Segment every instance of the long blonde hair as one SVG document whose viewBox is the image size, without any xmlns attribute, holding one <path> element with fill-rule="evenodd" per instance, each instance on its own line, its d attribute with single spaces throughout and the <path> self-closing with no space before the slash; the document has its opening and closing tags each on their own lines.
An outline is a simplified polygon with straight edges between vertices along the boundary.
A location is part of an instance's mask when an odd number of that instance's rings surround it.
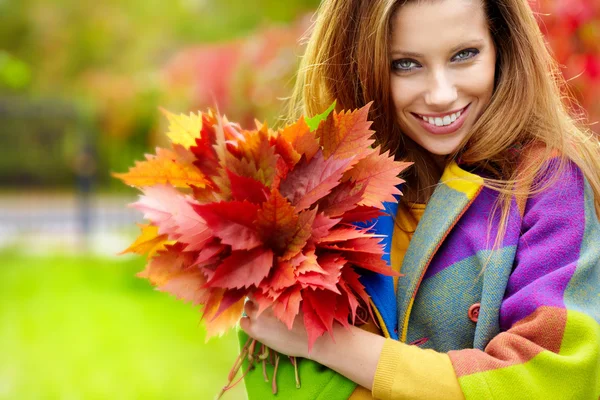
<svg viewBox="0 0 600 400">
<path fill-rule="evenodd" d="M 594 190 L 596 209 L 600 210 L 600 144 L 597 138 L 581 124 L 583 114 L 569 94 L 568 89 L 555 61 L 548 51 L 536 20 L 526 0 L 482 0 L 497 53 L 495 90 L 489 105 L 474 126 L 457 153 L 450 156 L 449 160 L 458 157 L 466 164 L 493 172 L 492 177 L 485 179 L 485 185 L 500 192 L 498 207 L 502 215 L 500 231 L 504 231 L 512 195 L 526 197 L 550 186 L 571 159 L 580 169 Z M 389 42 L 392 17 L 397 9 L 411 0 L 324 0 L 320 6 L 298 74 L 295 89 L 289 104 L 288 115 L 291 120 L 302 114 L 313 115 L 323 111 L 336 99 L 338 109 L 354 109 L 374 100 L 370 115 L 378 143 L 394 152 L 398 158 L 415 162 L 412 184 L 421 190 L 432 188 L 436 183 L 430 155 L 402 134 L 398 126 L 390 93 L 390 69 Z M 561 154 L 560 162 L 550 178 L 539 181 L 534 178 L 552 154 Z M 519 150 L 535 147 L 536 152 L 528 152 L 527 163 L 520 163 Z"/>
</svg>

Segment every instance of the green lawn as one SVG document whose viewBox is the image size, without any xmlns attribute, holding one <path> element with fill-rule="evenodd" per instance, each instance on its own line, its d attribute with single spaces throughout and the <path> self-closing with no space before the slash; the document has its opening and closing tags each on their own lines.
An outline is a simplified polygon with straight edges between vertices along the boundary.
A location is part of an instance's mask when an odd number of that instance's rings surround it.
<svg viewBox="0 0 600 400">
<path fill-rule="evenodd" d="M 28 256 L 12 252 L 2 252 L 0 256 L 0 399 L 212 399 L 226 382 L 226 376 L 238 351 L 234 332 L 222 338 L 215 338 L 207 343 L 197 310 L 163 293 L 157 292 L 145 281 L 135 277 L 135 273 L 143 268 L 144 260 L 140 258 L 109 259 L 60 256 L 48 257 Z M 225 400 L 246 398 L 241 384 L 224 396 Z"/>
</svg>

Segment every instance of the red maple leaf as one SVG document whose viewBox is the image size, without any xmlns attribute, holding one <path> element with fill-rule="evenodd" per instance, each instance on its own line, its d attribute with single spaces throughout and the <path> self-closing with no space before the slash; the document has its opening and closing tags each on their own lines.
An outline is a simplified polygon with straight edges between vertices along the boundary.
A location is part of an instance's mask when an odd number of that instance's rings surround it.
<svg viewBox="0 0 600 400">
<path fill-rule="evenodd" d="M 295 285 L 286 289 L 277 299 L 273 304 L 273 312 L 275 316 L 285 323 L 287 327 L 291 330 L 293 326 L 294 318 L 298 315 L 302 298 L 301 293 L 301 289 L 299 285 Z"/>
<path fill-rule="evenodd" d="M 222 263 L 218 266 L 212 278 L 208 281 L 207 285 L 211 287 L 227 288 L 230 289 L 247 288 L 253 285 L 258 286 L 261 281 L 267 276 L 273 265 L 273 251 L 259 247 L 252 250 L 243 250 L 233 251 L 230 256 L 224 259 Z"/>
<path fill-rule="evenodd" d="M 323 153 L 325 158 L 333 157 L 337 159 L 351 159 L 360 157 L 367 152 L 371 152 L 371 146 L 375 140 L 370 139 L 373 135 L 374 131 L 369 129 L 372 123 L 368 118 L 368 114 L 372 101 L 358 110 L 338 113 L 335 111 L 328 116 L 326 120 L 321 122 L 315 134 L 320 140 L 320 144 L 323 148 Z"/>
<path fill-rule="evenodd" d="M 230 245 L 233 250 L 248 250 L 256 247 L 262 244 L 254 225 L 257 218 L 258 206 L 254 204 L 244 201 L 230 201 L 201 205 L 196 203 L 192 206 L 194 210 L 206 223 L 215 236 L 219 237 L 222 243 Z"/>
<path fill-rule="evenodd" d="M 323 156 L 323 154 L 320 150 L 311 161 L 301 160 L 294 170 L 289 173 L 284 181 L 281 182 L 280 189 L 282 195 L 288 198 L 291 202 L 299 210 L 308 208 L 316 202 L 329 194 L 332 189 L 338 185 L 351 160 L 347 159 L 338 159 L 330 158 L 326 160 Z"/>
<path fill-rule="evenodd" d="M 262 240 L 270 245 L 278 254 L 283 253 L 289 243 L 297 230 L 298 222 L 298 215 L 293 207 L 288 200 L 281 195 L 277 189 L 272 190 L 268 200 L 263 203 L 257 213 L 256 226 Z"/>
<path fill-rule="evenodd" d="M 231 191 L 233 200 L 240 201 L 248 201 L 252 203 L 259 204 L 268 199 L 269 189 L 264 184 L 254 179 L 238 175 L 228 170 L 226 171 L 231 185 Z"/>
</svg>

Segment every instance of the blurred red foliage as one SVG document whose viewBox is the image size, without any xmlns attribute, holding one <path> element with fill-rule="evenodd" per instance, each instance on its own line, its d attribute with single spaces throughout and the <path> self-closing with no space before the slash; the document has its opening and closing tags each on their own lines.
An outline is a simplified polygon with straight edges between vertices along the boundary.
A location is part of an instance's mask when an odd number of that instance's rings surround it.
<svg viewBox="0 0 600 400">
<path fill-rule="evenodd" d="M 168 94 L 165 106 L 172 109 L 187 109 L 192 111 L 216 105 L 244 126 L 252 122 L 256 115 L 271 121 L 280 115 L 283 98 L 290 95 L 291 89 L 299 58 L 303 51 L 299 39 L 309 27 L 309 19 L 306 15 L 289 27 L 270 27 L 260 30 L 251 36 L 236 41 L 219 44 L 203 45 L 182 49 L 167 62 L 162 72 L 164 89 Z M 576 99 L 586 111 L 589 123 L 600 121 L 600 0 L 530 0 L 531 7 L 536 12 L 540 26 L 555 57 L 558 61 Z M 600 133 L 600 128 L 594 125 L 592 129 Z"/>
<path fill-rule="evenodd" d="M 561 65 L 563 74 L 569 83 L 576 98 L 586 111 L 589 123 L 597 123 L 600 119 L 600 0 L 538 0 L 531 2 L 532 9 L 537 12 L 541 29 L 546 37 L 555 57 Z M 593 130 L 600 133 L 600 126 L 592 125 Z"/>
</svg>

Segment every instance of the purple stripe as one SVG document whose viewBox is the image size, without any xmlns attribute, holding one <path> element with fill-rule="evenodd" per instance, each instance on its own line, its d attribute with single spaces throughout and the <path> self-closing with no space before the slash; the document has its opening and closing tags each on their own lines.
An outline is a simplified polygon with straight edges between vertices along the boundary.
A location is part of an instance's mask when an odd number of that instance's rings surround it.
<svg viewBox="0 0 600 400">
<path fill-rule="evenodd" d="M 500 210 L 494 216 L 494 222 L 488 236 L 488 226 L 495 201 L 497 197 L 497 192 L 488 188 L 484 188 L 456 225 L 437 253 L 426 273 L 425 278 L 431 277 L 457 262 L 472 256 L 480 251 L 492 248 L 497 234 Z M 513 199 L 510 216 L 510 222 L 502 246 L 516 245 L 518 238 L 518 223 L 520 218 L 516 204 Z"/>
<path fill-rule="evenodd" d="M 529 200 L 526 207 L 522 228 L 522 235 L 519 241 L 514 270 L 509 280 L 501 310 L 501 328 L 506 329 L 516 322 L 531 314 L 536 308 L 543 305 L 564 307 L 563 294 L 576 268 L 585 228 L 584 182 L 580 170 L 574 167 L 569 167 L 553 187 Z"/>
</svg>

